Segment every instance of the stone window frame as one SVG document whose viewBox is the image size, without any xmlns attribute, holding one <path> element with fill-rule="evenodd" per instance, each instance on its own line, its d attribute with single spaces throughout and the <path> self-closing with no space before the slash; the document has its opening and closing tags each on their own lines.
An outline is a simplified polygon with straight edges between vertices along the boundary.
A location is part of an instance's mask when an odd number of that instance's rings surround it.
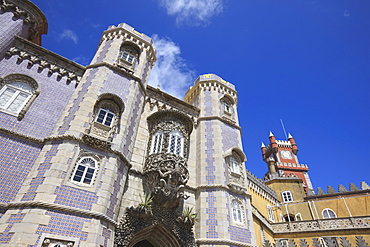
<svg viewBox="0 0 370 247">
<path fill-rule="evenodd" d="M 281 192 L 282 199 L 283 203 L 291 202 L 295 201 L 294 200 L 292 192 L 287 190 L 288 191 L 285 191 Z"/>
<path fill-rule="evenodd" d="M 59 244 L 64 244 L 64 246 L 70 247 L 74 247 L 79 246 L 80 242 L 80 239 L 78 238 L 63 236 L 52 234 L 42 233 L 41 236 L 41 238 L 37 245 L 37 247 L 52 247 L 56 244 L 61 243 Z"/>
<path fill-rule="evenodd" d="M 333 210 L 329 208 L 324 208 L 321 213 L 323 218 L 324 219 L 328 219 L 337 218 L 337 216 L 334 210 Z"/>
<path fill-rule="evenodd" d="M 193 123 L 191 119 L 186 115 L 176 110 L 162 110 L 154 113 L 147 118 L 148 123 L 149 137 L 147 147 L 147 152 L 148 156 L 156 154 L 151 152 L 154 134 L 159 130 L 163 131 L 163 140 L 160 154 L 164 154 L 164 153 L 168 154 L 169 147 L 170 133 L 177 130 L 182 136 L 182 149 L 180 154 L 173 154 L 187 159 L 189 154 L 190 136 L 193 127 Z"/>
<path fill-rule="evenodd" d="M 21 74 L 11 74 L 7 75 L 3 78 L 0 77 L 0 94 L 6 90 L 9 86 L 7 86 L 14 82 L 21 82 L 26 84 L 30 86 L 31 90 L 30 94 L 24 102 L 21 108 L 16 112 L 6 109 L 0 108 L 0 111 L 18 118 L 18 120 L 22 120 L 24 117 L 26 113 L 34 101 L 40 93 L 40 87 L 36 80 L 31 77 L 27 75 Z M 18 90 L 22 91 L 23 90 L 18 88 Z"/>
<path fill-rule="evenodd" d="M 124 103 L 120 97 L 116 95 L 110 93 L 106 93 L 99 96 L 94 106 L 93 113 L 90 121 L 89 126 L 86 130 L 87 134 L 95 136 L 101 139 L 106 140 L 110 142 L 113 140 L 114 134 L 119 126 L 119 122 L 121 118 L 121 116 L 124 111 L 125 107 Z M 101 110 L 104 110 L 113 114 L 114 114 L 111 124 L 109 126 L 103 123 L 97 121 L 99 114 Z"/>
<path fill-rule="evenodd" d="M 227 165 L 227 168 L 229 172 L 229 174 L 235 177 L 244 177 L 243 172 L 243 165 L 246 160 L 246 157 L 243 151 L 237 147 L 234 147 L 224 152 L 225 161 Z M 232 159 L 234 159 L 238 164 L 238 171 L 235 170 L 231 167 L 235 167 L 231 164 Z"/>
<path fill-rule="evenodd" d="M 140 56 L 141 54 L 141 50 L 139 46 L 138 46 L 134 43 L 127 41 L 125 41 L 121 46 L 119 52 L 117 63 L 120 66 L 130 70 L 130 71 L 134 71 L 139 63 Z M 132 56 L 132 61 L 129 61 L 129 57 L 130 59 Z"/>
<path fill-rule="evenodd" d="M 95 183 L 98 173 L 99 173 L 102 161 L 102 157 L 94 153 L 82 150 L 79 154 L 74 164 L 69 180 L 72 184 L 84 187 L 91 187 L 95 185 Z M 74 180 L 75 175 L 80 164 L 80 161 L 87 158 L 92 158 L 95 162 L 94 173 L 91 179 L 91 182 L 88 184 Z"/>
<path fill-rule="evenodd" d="M 222 108 L 221 111 L 222 115 L 227 116 L 225 117 L 233 118 L 234 116 L 234 106 L 236 103 L 233 97 L 227 94 L 225 94 L 220 98 L 221 108 Z"/>
<path fill-rule="evenodd" d="M 231 199 L 231 216 L 232 222 L 236 225 L 244 225 L 245 223 L 245 218 L 244 207 L 242 201 L 238 198 L 235 197 Z"/>
</svg>

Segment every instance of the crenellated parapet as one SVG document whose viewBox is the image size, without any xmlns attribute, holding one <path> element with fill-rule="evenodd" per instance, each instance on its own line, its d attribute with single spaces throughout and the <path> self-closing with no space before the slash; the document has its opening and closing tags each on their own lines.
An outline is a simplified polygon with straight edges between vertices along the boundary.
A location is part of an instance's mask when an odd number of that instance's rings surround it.
<svg viewBox="0 0 370 247">
<path fill-rule="evenodd" d="M 336 190 L 331 186 L 327 186 L 327 192 L 326 192 L 320 187 L 317 188 L 317 192 L 316 195 L 312 194 L 307 195 L 312 197 L 325 196 L 330 196 L 348 194 L 358 193 L 369 192 L 370 190 L 370 186 L 364 181 L 362 181 L 359 188 L 353 183 L 350 184 L 348 189 L 342 185 L 343 184 L 338 185 L 338 189 Z"/>
<path fill-rule="evenodd" d="M 47 34 L 48 28 L 48 24 L 46 19 L 44 15 L 40 9 L 34 4 L 30 1 L 22 0 L 0 0 L 0 10 L 4 12 L 12 12 L 15 19 L 16 18 L 22 18 L 25 25 L 30 25 L 29 31 L 28 35 L 29 35 L 28 39 L 37 44 L 41 46 L 41 35 Z"/>
<path fill-rule="evenodd" d="M 153 67 L 156 60 L 156 53 L 154 48 L 152 39 L 148 36 L 135 30 L 134 28 L 129 25 L 125 23 L 122 23 L 116 26 L 110 26 L 103 34 L 99 45 L 104 41 L 117 39 L 132 43 L 137 45 L 141 52 L 146 51 L 147 55 L 147 59 L 151 62 L 150 63 Z"/>
<path fill-rule="evenodd" d="M 22 38 L 16 36 L 15 41 L 12 47 L 6 52 L 5 57 L 7 60 L 13 56 L 17 56 L 17 63 L 27 62 L 27 68 L 29 69 L 34 66 L 38 66 L 38 71 L 39 73 L 45 69 L 49 70 L 48 71 L 48 76 L 56 74 L 59 81 L 62 77 L 66 77 L 67 84 L 74 81 L 77 85 L 85 71 L 85 67 L 80 65 L 65 58 Z"/>
</svg>

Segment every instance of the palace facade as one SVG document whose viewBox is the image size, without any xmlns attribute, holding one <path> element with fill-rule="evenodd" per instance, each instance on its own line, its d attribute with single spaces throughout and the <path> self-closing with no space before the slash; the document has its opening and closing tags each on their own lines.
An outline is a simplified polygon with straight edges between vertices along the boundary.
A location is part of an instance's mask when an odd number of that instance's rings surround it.
<svg viewBox="0 0 370 247">
<path fill-rule="evenodd" d="M 315 195 L 308 173 L 308 166 L 298 162 L 298 147 L 291 134 L 287 140 L 278 140 L 270 133 L 269 144 L 261 148 L 268 170 L 263 181 L 245 169 L 246 156 L 243 150 L 237 110 L 238 95 L 234 85 L 213 74 L 202 74 L 187 91 L 183 101 L 148 85 L 149 74 L 157 58 L 151 38 L 124 23 L 109 27 L 103 34 L 94 57 L 89 65 L 83 66 L 41 47 L 42 35 L 47 33 L 48 23 L 42 11 L 29 0 L 0 0 L 0 246 L 56 247 L 89 246 L 167 246 L 171 247 L 190 246 L 326 246 L 366 246 L 370 241 L 370 188 L 364 181 L 358 189 L 353 183 L 348 190 L 343 185 L 336 191 L 329 186 L 327 194 L 320 188 Z"/>
</svg>

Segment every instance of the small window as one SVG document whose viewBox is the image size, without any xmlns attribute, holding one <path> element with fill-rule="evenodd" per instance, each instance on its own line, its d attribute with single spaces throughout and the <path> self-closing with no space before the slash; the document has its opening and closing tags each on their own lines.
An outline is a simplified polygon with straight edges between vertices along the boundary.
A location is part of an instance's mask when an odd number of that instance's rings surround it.
<svg viewBox="0 0 370 247">
<path fill-rule="evenodd" d="M 267 205 L 268 216 L 270 221 L 273 222 L 275 222 L 274 213 L 273 212 L 273 208 L 269 205 Z"/>
<path fill-rule="evenodd" d="M 322 215 L 324 219 L 335 218 L 337 218 L 336 213 L 331 209 L 327 208 L 322 211 Z"/>
<path fill-rule="evenodd" d="M 236 200 L 233 200 L 232 203 L 232 213 L 233 221 L 236 223 L 243 223 L 243 216 L 241 203 Z"/>
<path fill-rule="evenodd" d="M 16 82 L 12 82 L 3 86 L 0 91 L 0 108 L 6 111 L 8 111 L 17 114 L 19 113 L 31 97 L 33 93 L 32 94 L 33 90 L 32 87 L 28 84 L 23 82 L 17 81 Z"/>
<path fill-rule="evenodd" d="M 231 113 L 231 107 L 230 103 L 229 103 L 225 101 L 223 102 L 224 110 L 225 112 L 230 113 Z"/>
<path fill-rule="evenodd" d="M 283 202 L 293 202 L 293 197 L 291 191 L 283 191 L 282 194 L 282 198 Z"/>
<path fill-rule="evenodd" d="M 163 135 L 163 131 L 159 130 L 153 135 L 152 139 L 151 152 L 149 153 L 160 153 L 162 151 Z"/>
<path fill-rule="evenodd" d="M 130 50 L 124 50 L 122 53 L 122 54 L 121 58 L 126 61 L 130 63 L 131 64 L 133 64 L 135 60 L 135 56 L 131 53 L 134 53 Z"/>
<path fill-rule="evenodd" d="M 237 158 L 233 156 L 232 155 L 229 159 L 229 164 L 231 172 L 238 174 L 240 173 L 240 166 L 239 162 Z"/>
<path fill-rule="evenodd" d="M 114 113 L 106 109 L 104 109 L 100 108 L 96 118 L 96 122 L 97 122 L 106 126 L 111 127 L 114 119 L 115 115 Z"/>
<path fill-rule="evenodd" d="M 93 158 L 89 156 L 88 157 L 84 157 L 79 160 L 76 166 L 76 168 L 72 177 L 72 181 L 76 182 L 81 184 L 90 185 L 92 184 L 97 167 L 97 161 Z"/>
<path fill-rule="evenodd" d="M 169 136 L 169 143 L 168 152 L 182 156 L 183 154 L 183 137 L 181 133 L 177 130 L 173 131 L 172 131 Z"/>
</svg>

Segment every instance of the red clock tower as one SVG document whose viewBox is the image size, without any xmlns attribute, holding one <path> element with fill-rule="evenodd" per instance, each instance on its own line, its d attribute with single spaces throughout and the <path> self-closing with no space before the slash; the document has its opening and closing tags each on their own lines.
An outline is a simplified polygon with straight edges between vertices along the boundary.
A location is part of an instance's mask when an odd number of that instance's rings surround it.
<svg viewBox="0 0 370 247">
<path fill-rule="evenodd" d="M 303 182 L 304 190 L 307 195 L 308 190 L 314 191 L 308 174 L 308 166 L 304 164 L 300 164 L 297 157 L 298 149 L 297 145 L 292 135 L 288 134 L 288 140 L 276 140 L 276 139 L 272 132 L 270 132 L 269 139 L 270 144 L 266 147 L 263 142 L 261 148 L 263 158 L 268 166 L 268 171 L 265 175 L 265 180 L 268 180 L 282 178 L 300 178 Z"/>
</svg>

